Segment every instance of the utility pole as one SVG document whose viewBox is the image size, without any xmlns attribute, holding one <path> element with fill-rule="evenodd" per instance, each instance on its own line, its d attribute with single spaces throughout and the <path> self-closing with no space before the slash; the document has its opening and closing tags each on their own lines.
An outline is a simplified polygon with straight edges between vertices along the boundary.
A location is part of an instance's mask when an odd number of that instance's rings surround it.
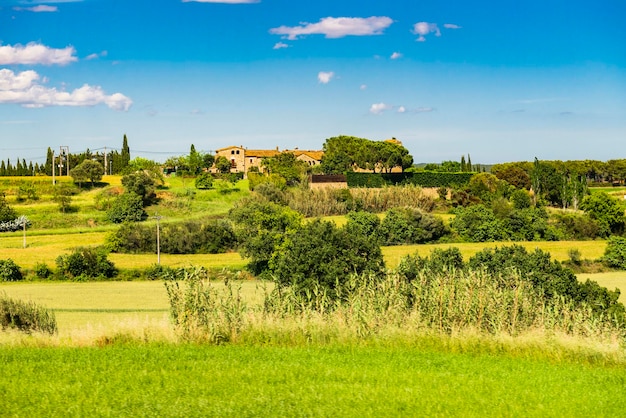
<svg viewBox="0 0 626 418">
<path fill-rule="evenodd" d="M 63 157 L 63 160 L 67 161 L 66 162 L 66 175 L 69 176 L 70 166 L 70 161 L 69 146 L 60 146 L 60 153 Z M 62 175 L 62 171 L 60 171 L 59 175 Z"/>
<path fill-rule="evenodd" d="M 56 184 L 55 181 L 55 161 L 54 151 L 52 151 L 52 182 L 53 186 Z"/>
</svg>

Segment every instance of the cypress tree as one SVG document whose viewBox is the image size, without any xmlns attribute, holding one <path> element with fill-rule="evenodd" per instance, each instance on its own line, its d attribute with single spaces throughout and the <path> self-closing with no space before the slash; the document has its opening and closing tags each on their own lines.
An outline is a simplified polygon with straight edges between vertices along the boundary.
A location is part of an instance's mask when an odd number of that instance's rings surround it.
<svg viewBox="0 0 626 418">
<path fill-rule="evenodd" d="M 123 141 L 123 143 L 121 153 L 120 170 L 122 170 L 128 167 L 131 158 L 130 157 L 130 151 L 126 134 L 124 134 Z"/>
<path fill-rule="evenodd" d="M 470 155 L 468 152 L 467 167 L 467 171 L 473 171 L 471 159 Z"/>
<path fill-rule="evenodd" d="M 461 158 L 460 167 L 460 171 L 462 172 L 466 172 L 466 165 L 465 156 L 462 156 Z"/>
<path fill-rule="evenodd" d="M 4 161 L 3 159 L 0 165 L 0 176 L 7 176 L 7 171 L 6 166 Z"/>
<path fill-rule="evenodd" d="M 45 174 L 50 176 L 52 175 L 53 155 L 52 148 L 48 147 L 46 160 L 45 164 L 43 168 Z"/>
</svg>

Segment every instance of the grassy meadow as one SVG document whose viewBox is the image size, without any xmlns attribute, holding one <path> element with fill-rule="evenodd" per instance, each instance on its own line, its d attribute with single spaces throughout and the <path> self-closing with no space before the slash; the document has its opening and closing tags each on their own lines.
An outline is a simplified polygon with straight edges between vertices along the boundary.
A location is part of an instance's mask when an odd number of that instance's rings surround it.
<svg viewBox="0 0 626 418">
<path fill-rule="evenodd" d="M 537 330 L 511 335 L 502 332 L 490 336 L 471 329 L 445 333 L 414 328 L 404 323 L 364 338 L 356 337 L 349 328 L 349 317 L 336 316 L 330 325 L 323 318 L 308 314 L 294 317 L 265 317 L 261 306 L 272 284 L 252 279 L 234 282 L 243 303 L 250 307 L 249 320 L 260 329 L 249 331 L 245 338 L 218 345 L 187 342 L 171 322 L 167 292 L 162 281 L 63 282 L 43 281 L 0 283 L 0 293 L 47 307 L 56 313 L 58 335 L 25 334 L 10 330 L 0 331 L 0 394 L 0 416 L 56 417 L 61 416 L 354 416 L 620 416 L 626 408 L 626 353 L 621 339 L 587 338 Z M 72 198 L 76 211 L 61 215 L 51 197 L 50 178 L 0 178 L 0 185 L 12 207 L 32 220 L 32 227 L 26 231 L 26 249 L 21 231 L 0 236 L 0 259 L 10 258 L 23 268 L 32 270 L 39 262 L 54 267 L 56 258 L 76 247 L 102 245 L 114 227 L 94 202 L 101 189 L 88 190 Z M 160 204 L 147 208 L 149 215 L 164 215 L 163 222 L 227 213 L 235 201 L 248 194 L 246 181 L 227 191 L 196 190 L 191 179 L 168 178 L 159 190 Z M 217 269 L 241 270 L 247 262 L 237 253 L 210 255 L 161 255 L 161 264 L 174 267 L 201 266 Z M 542 249 L 561 261 L 569 259 L 569 250 L 578 249 L 582 259 L 596 260 L 604 253 L 605 241 L 517 242 L 529 250 Z M 511 244 L 499 242 L 399 246 L 382 248 L 387 267 L 395 267 L 406 254 L 428 255 L 435 248 L 459 247 L 465 259 L 485 248 Z M 156 264 L 156 254 L 111 254 L 109 258 L 122 270 L 143 269 Z M 582 280 L 589 278 L 611 289 L 626 288 L 626 272 L 579 275 Z M 16 197 L 20 182 L 34 182 L 41 191 L 38 201 L 17 202 Z M 104 176 L 109 188 L 120 187 L 120 176 Z M 327 217 L 341 226 L 346 217 Z M 223 284 L 214 282 L 220 293 L 228 296 Z M 447 223 L 451 215 L 442 215 Z M 625 292 L 619 299 L 626 302 Z"/>
</svg>

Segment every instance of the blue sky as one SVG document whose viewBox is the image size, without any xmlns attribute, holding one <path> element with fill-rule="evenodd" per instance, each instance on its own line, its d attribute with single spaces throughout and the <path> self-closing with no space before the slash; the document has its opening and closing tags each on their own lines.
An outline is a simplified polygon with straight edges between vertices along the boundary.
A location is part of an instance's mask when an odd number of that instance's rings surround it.
<svg viewBox="0 0 626 418">
<path fill-rule="evenodd" d="M 54 0 L 48 1 L 0 0 L 0 158 L 20 158 L 43 162 L 47 147 L 69 146 L 71 152 L 121 147 L 123 134 L 127 134 L 132 155 L 158 160 L 188 152 L 192 142 L 198 150 L 209 151 L 235 144 L 255 149 L 274 148 L 320 149 L 326 138 L 339 135 L 353 135 L 375 140 L 397 137 L 420 163 L 459 159 L 468 153 L 476 164 L 539 159 L 626 159 L 626 4 L 623 0 L 571 1 L 549 0 L 505 1 L 323 0 L 195 0 Z"/>
</svg>

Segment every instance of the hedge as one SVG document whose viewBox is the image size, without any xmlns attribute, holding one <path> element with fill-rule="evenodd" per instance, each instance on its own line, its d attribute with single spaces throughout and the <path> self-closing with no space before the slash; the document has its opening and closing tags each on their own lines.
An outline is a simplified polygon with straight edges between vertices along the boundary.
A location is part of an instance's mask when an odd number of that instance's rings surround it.
<svg viewBox="0 0 626 418">
<path fill-rule="evenodd" d="M 397 185 L 411 184 L 423 187 L 445 187 L 462 186 L 468 184 L 471 178 L 476 173 L 464 172 L 459 173 L 437 172 L 414 172 L 392 173 L 365 173 L 349 172 L 346 174 L 348 187 L 367 187 L 374 188 Z"/>
</svg>

